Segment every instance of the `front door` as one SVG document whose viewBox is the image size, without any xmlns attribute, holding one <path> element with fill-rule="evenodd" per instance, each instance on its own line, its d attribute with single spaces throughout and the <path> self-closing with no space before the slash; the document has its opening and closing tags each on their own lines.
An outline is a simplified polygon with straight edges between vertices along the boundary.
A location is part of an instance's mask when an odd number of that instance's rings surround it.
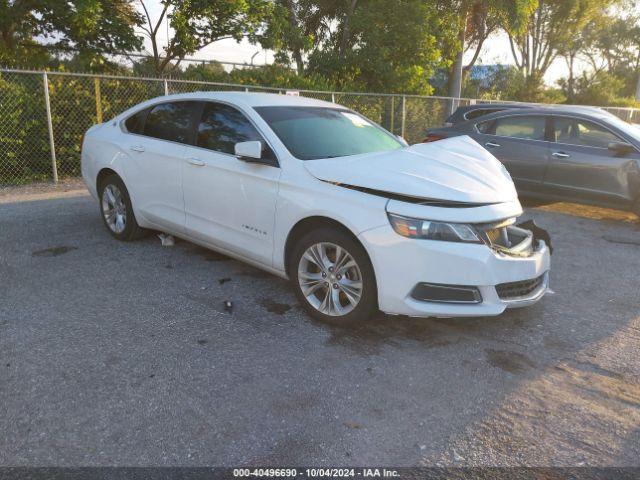
<svg viewBox="0 0 640 480">
<path fill-rule="evenodd" d="M 245 114 L 236 108 L 226 104 L 214 102 L 205 102 L 201 117 L 196 128 L 195 145 L 186 148 L 182 165 L 182 172 L 187 234 L 267 265 L 272 265 L 275 212 L 280 171 L 274 154 L 261 135 Z M 263 158 L 272 159 L 272 165 L 248 163 L 237 158 L 234 153 L 235 143 L 256 140 L 263 142 Z"/>
<path fill-rule="evenodd" d="M 626 142 L 607 128 L 589 120 L 573 117 L 555 116 L 553 128 L 555 142 L 551 144 L 551 160 L 545 181 L 547 189 L 561 195 L 578 199 L 600 200 L 616 203 L 620 202 L 625 203 L 632 200 L 632 192 L 627 173 L 629 164 L 640 158 L 640 154 L 636 151 L 621 155 L 607 148 L 611 142 Z"/>
<path fill-rule="evenodd" d="M 511 115 L 478 124 L 478 130 L 477 141 L 505 165 L 518 189 L 537 191 L 543 180 L 549 160 L 549 144 L 546 140 L 547 118 L 541 115 Z"/>
</svg>

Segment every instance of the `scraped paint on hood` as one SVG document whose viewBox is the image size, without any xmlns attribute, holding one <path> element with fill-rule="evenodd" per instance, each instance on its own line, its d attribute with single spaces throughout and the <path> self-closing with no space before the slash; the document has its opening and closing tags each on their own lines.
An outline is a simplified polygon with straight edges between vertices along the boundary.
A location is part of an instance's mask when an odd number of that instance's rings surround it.
<svg viewBox="0 0 640 480">
<path fill-rule="evenodd" d="M 346 157 L 304 161 L 305 168 L 315 177 L 321 180 L 384 192 L 420 198 L 473 203 L 499 203 L 517 201 L 517 195 L 513 182 L 503 165 L 480 145 L 468 136 L 461 136 L 430 143 L 419 144 L 393 151 L 364 154 Z"/>
</svg>

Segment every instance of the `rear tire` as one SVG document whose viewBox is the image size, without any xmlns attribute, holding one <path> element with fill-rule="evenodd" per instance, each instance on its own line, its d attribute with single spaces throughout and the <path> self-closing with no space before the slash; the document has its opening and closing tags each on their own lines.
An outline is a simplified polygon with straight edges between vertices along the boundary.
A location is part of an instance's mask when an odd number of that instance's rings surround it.
<svg viewBox="0 0 640 480">
<path fill-rule="evenodd" d="M 106 176 L 100 183 L 99 188 L 99 200 L 102 220 L 110 234 L 115 238 L 121 241 L 130 241 L 138 239 L 144 236 L 146 231 L 142 228 L 137 223 L 128 191 L 120 177 L 114 174 Z"/>
<path fill-rule="evenodd" d="M 367 320 L 378 312 L 377 289 L 374 271 L 370 260 L 363 246 L 347 233 L 330 227 L 322 227 L 306 233 L 297 243 L 293 249 L 290 259 L 290 277 L 298 300 L 309 315 L 320 321 L 341 323 Z"/>
</svg>

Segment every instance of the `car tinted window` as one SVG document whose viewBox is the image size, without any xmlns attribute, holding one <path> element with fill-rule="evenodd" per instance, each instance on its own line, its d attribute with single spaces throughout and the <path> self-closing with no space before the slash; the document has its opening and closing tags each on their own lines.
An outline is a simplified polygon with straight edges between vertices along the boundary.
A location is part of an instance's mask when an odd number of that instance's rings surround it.
<svg viewBox="0 0 640 480">
<path fill-rule="evenodd" d="M 502 118 L 496 120 L 495 127 L 495 135 L 514 138 L 534 140 L 545 140 L 546 121 L 544 116 L 511 116 Z"/>
<path fill-rule="evenodd" d="M 261 141 L 263 146 L 263 158 L 276 158 L 261 135 L 244 114 L 235 108 L 224 104 L 207 102 L 204 107 L 201 119 L 198 126 L 196 142 L 197 146 L 229 154 L 235 154 L 235 144 L 247 141 Z"/>
<path fill-rule="evenodd" d="M 501 111 L 498 109 L 476 109 L 478 110 L 473 110 L 466 113 L 465 117 L 467 120 L 471 120 L 482 116 L 487 114 L 496 112 L 497 111 Z"/>
<path fill-rule="evenodd" d="M 556 117 L 554 121 L 554 137 L 556 142 L 560 143 L 583 146 L 603 148 L 607 148 L 609 143 L 622 141 L 617 136 L 608 130 L 592 122 L 579 119 L 560 117 Z"/>
<path fill-rule="evenodd" d="M 152 137 L 182 143 L 190 143 L 192 135 L 194 110 L 197 106 L 197 102 L 185 102 L 173 102 L 160 104 L 153 107 L 147 116 L 144 126 L 144 135 Z"/>
<path fill-rule="evenodd" d="M 128 132 L 132 133 L 141 134 L 144 125 L 144 121 L 150 109 L 145 109 L 129 117 L 125 122 L 125 126 Z"/>
<path fill-rule="evenodd" d="M 496 121 L 492 120 L 488 121 L 477 124 L 476 127 L 480 133 L 484 134 L 488 134 L 492 133 L 493 127 Z"/>
</svg>

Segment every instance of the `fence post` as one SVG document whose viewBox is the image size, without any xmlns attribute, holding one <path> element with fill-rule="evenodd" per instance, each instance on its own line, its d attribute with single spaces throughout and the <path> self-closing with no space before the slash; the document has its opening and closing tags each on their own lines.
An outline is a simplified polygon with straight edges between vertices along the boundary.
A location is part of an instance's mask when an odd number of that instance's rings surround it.
<svg viewBox="0 0 640 480">
<path fill-rule="evenodd" d="M 405 131 L 406 113 L 406 97 L 404 94 L 402 97 L 402 108 L 401 129 L 401 135 L 404 139 L 405 135 Z"/>
<path fill-rule="evenodd" d="M 52 174 L 54 183 L 58 183 L 58 177 L 56 156 L 55 149 L 54 134 L 53 130 L 51 113 L 49 92 L 48 77 L 46 71 L 43 74 L 43 83 L 47 123 L 49 138 L 51 156 L 52 166 Z"/>
<path fill-rule="evenodd" d="M 390 131 L 393 135 L 394 133 L 394 127 L 395 107 L 395 96 L 391 96 L 391 110 L 390 127 Z"/>
<path fill-rule="evenodd" d="M 96 106 L 96 113 L 97 123 L 103 123 L 103 115 L 101 101 L 100 78 L 95 76 L 94 81 L 95 96 Z"/>
<path fill-rule="evenodd" d="M 164 92 L 165 96 L 167 96 L 169 95 L 168 84 L 166 77 L 163 81 L 164 87 Z"/>
<path fill-rule="evenodd" d="M 331 94 L 331 102 L 334 103 L 335 103 L 335 94 L 333 91 Z"/>
</svg>

